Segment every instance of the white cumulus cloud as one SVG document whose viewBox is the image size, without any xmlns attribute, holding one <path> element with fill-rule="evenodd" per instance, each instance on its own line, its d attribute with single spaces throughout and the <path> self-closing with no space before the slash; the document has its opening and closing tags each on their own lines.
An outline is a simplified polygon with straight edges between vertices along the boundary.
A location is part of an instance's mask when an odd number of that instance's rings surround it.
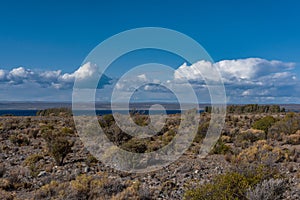
<svg viewBox="0 0 300 200">
<path fill-rule="evenodd" d="M 6 72 L 4 70 L 0 69 L 0 81 L 5 79 L 6 75 Z"/>
<path fill-rule="evenodd" d="M 76 79 L 75 78 L 79 80 L 85 80 L 93 78 L 98 77 L 102 74 L 101 73 L 99 70 L 99 69 L 96 64 L 92 64 L 91 62 L 87 62 L 87 63 L 83 65 L 77 70 L 73 73 L 70 74 L 68 73 L 63 74 L 60 78 L 63 81 L 68 82 L 72 82 Z"/>
<path fill-rule="evenodd" d="M 12 97 L 14 93 L 18 93 L 23 94 L 26 88 L 36 88 L 36 95 L 47 96 L 47 91 L 51 91 L 51 94 L 55 94 L 55 91 L 62 96 L 66 90 L 70 91 L 72 90 L 75 79 L 83 83 L 83 87 L 88 89 L 91 81 L 97 81 L 102 74 L 102 77 L 97 87 L 108 95 L 101 95 L 109 101 L 111 91 L 115 88 L 120 96 L 129 94 L 134 90 L 138 90 L 137 98 L 143 99 L 152 98 L 174 98 L 174 95 L 170 95 L 170 88 L 172 88 L 188 97 L 190 95 L 185 93 L 188 82 L 193 87 L 201 102 L 210 102 L 210 96 L 208 92 L 207 82 L 212 83 L 218 81 L 218 73 L 220 74 L 226 90 L 226 94 L 231 103 L 262 103 L 277 102 L 286 103 L 300 101 L 300 87 L 299 74 L 295 69 L 294 63 L 258 58 L 245 58 L 247 59 L 227 60 L 223 60 L 215 63 L 211 63 L 206 61 L 199 61 L 191 65 L 184 64 L 168 74 L 163 73 L 156 69 L 152 72 L 144 71 L 139 71 L 123 78 L 113 80 L 103 74 L 95 64 L 89 62 L 81 66 L 72 73 L 63 73 L 62 70 L 44 71 L 33 70 L 23 67 L 14 68 L 10 70 L 0 69 L 0 88 Z M 167 88 L 162 87 L 163 85 Z"/>
<path fill-rule="evenodd" d="M 288 96 L 298 98 L 300 93 L 294 92 L 299 90 L 299 82 L 297 78 L 297 74 L 293 70 L 295 66 L 295 63 L 289 63 L 273 60 L 270 61 L 265 59 L 257 58 L 246 58 L 248 59 L 228 60 L 224 60 L 211 64 L 209 62 L 201 61 L 188 66 L 184 64 L 175 71 L 174 75 L 174 79 L 188 79 L 194 86 L 194 88 L 200 87 L 204 82 L 202 75 L 208 80 L 213 79 L 216 74 L 216 70 L 220 72 L 226 91 L 228 97 L 233 101 L 242 103 L 255 101 L 278 100 L 279 102 L 281 97 L 287 98 Z"/>
<path fill-rule="evenodd" d="M 50 87 L 58 89 L 65 89 L 72 88 L 73 84 L 76 79 L 80 81 L 88 81 L 100 77 L 101 73 L 96 65 L 89 62 L 82 66 L 72 73 L 65 73 L 63 74 L 61 70 L 47 71 L 36 71 L 22 67 L 14 68 L 7 72 L 4 70 L 0 69 L 0 78 L 1 84 L 18 85 L 28 83 L 33 83 L 40 84 L 41 87 L 45 88 Z M 108 84 L 109 78 L 103 75 L 106 79 L 101 82 L 103 84 Z"/>
</svg>

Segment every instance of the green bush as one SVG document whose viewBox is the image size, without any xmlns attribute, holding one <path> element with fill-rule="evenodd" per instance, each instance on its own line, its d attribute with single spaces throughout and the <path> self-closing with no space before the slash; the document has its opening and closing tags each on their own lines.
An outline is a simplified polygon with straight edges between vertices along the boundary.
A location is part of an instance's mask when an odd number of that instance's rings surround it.
<svg viewBox="0 0 300 200">
<path fill-rule="evenodd" d="M 246 196 L 248 189 L 253 187 L 264 180 L 270 178 L 274 178 L 278 175 L 274 171 L 267 167 L 263 165 L 259 165 L 253 168 L 245 168 L 244 171 L 231 171 L 224 174 L 217 175 L 212 182 L 204 184 L 194 189 L 187 190 L 184 196 L 186 198 L 184 199 L 195 200 L 238 200 L 236 199 L 242 200 L 247 199 Z"/>
<path fill-rule="evenodd" d="M 86 160 L 87 165 L 90 166 L 91 166 L 97 163 L 98 162 L 97 158 L 90 154 L 89 154 Z"/>
<path fill-rule="evenodd" d="M 63 134 L 68 135 L 73 135 L 74 134 L 74 130 L 72 128 L 64 127 L 63 127 L 61 131 L 62 131 Z"/>
<path fill-rule="evenodd" d="M 25 159 L 24 164 L 24 165 L 28 166 L 34 164 L 40 160 L 43 159 L 43 156 L 39 154 L 33 154 L 29 156 Z"/>
<path fill-rule="evenodd" d="M 260 130 L 263 130 L 266 134 L 268 133 L 268 129 L 277 121 L 274 117 L 270 116 L 265 116 L 267 117 L 264 117 L 258 120 L 253 123 L 252 128 Z"/>
<path fill-rule="evenodd" d="M 205 184 L 200 187 L 193 190 L 189 190 L 185 193 L 185 197 L 186 199 L 197 200 L 208 200 L 206 199 L 215 200 L 230 200 L 239 199 L 243 197 L 243 196 L 246 191 L 250 186 L 246 178 L 247 177 L 242 176 L 242 175 L 235 172 L 231 172 L 223 175 L 220 175 L 216 177 L 213 183 L 211 183 Z"/>
<path fill-rule="evenodd" d="M 147 148 L 147 143 L 146 145 L 145 139 L 140 139 L 132 138 L 132 139 L 126 142 L 122 145 L 122 148 L 128 151 L 138 153 L 142 153 L 146 152 Z"/>
<path fill-rule="evenodd" d="M 229 152 L 230 152 L 231 148 L 232 147 L 227 146 L 225 143 L 220 140 L 218 140 L 218 141 L 215 145 L 211 152 L 211 153 L 216 154 L 223 154 L 223 155 Z"/>
<path fill-rule="evenodd" d="M 110 127 L 113 123 L 114 125 L 115 121 L 114 118 L 112 114 L 106 114 L 108 115 L 104 115 L 100 118 L 99 123 L 101 127 Z"/>
<path fill-rule="evenodd" d="M 52 155 L 56 162 L 56 164 L 60 166 L 63 165 L 63 161 L 67 154 L 71 152 L 71 149 L 74 144 L 74 142 L 69 141 L 65 135 L 61 134 L 56 134 L 52 131 L 47 131 L 43 134 L 43 138 L 45 139 L 49 153 Z"/>
</svg>

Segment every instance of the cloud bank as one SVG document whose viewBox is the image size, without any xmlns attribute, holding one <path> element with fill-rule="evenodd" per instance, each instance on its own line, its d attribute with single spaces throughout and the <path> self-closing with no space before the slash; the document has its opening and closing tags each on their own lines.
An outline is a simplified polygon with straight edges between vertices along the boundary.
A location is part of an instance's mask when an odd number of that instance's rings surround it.
<svg viewBox="0 0 300 200">
<path fill-rule="evenodd" d="M 166 88 L 158 85 L 163 84 L 169 87 L 181 88 L 184 94 L 184 81 L 187 80 L 192 86 L 198 95 L 200 102 L 211 102 L 205 81 L 215 81 L 217 76 L 215 75 L 216 69 L 221 74 L 229 103 L 293 103 L 300 102 L 300 89 L 299 74 L 295 69 L 295 63 L 291 63 L 274 60 L 269 60 L 258 58 L 246 58 L 248 59 L 224 60 L 215 63 L 211 63 L 204 61 L 197 62 L 189 66 L 185 64 L 177 68 L 171 76 L 166 77 L 162 80 L 159 78 L 154 79 L 146 73 L 137 74 L 133 77 L 119 81 L 103 75 L 98 85 L 99 92 L 103 95 L 98 95 L 97 100 L 109 100 L 108 96 L 110 95 L 113 88 L 116 87 L 120 90 L 124 90 L 124 95 L 130 88 L 140 86 L 137 93 L 134 98 L 146 101 L 151 97 L 164 98 L 174 97 Z M 72 89 L 75 78 L 80 81 L 88 81 L 97 79 L 102 74 L 96 65 L 91 63 L 86 63 L 77 70 L 72 73 L 64 73 L 60 70 L 52 71 L 41 71 L 28 69 L 24 67 L 13 68 L 9 71 L 0 69 L 0 88 L 2 92 L 0 100 L 36 100 L 71 100 Z M 28 91 L 27 94 L 23 91 Z"/>
<path fill-rule="evenodd" d="M 63 74 L 61 70 L 53 71 L 35 71 L 21 67 L 15 68 L 9 71 L 7 71 L 0 69 L 0 84 L 6 84 L 11 86 L 15 85 L 28 84 L 36 84 L 43 88 L 72 89 L 75 79 L 75 78 L 80 81 L 88 81 L 100 77 L 101 73 L 96 65 L 89 62 L 80 67 L 79 69 L 72 73 L 65 73 Z M 102 86 L 109 84 L 109 80 L 110 80 L 107 76 L 103 75 L 103 79 Z"/>
<path fill-rule="evenodd" d="M 154 86 L 153 83 L 159 84 L 163 83 L 170 88 L 181 88 L 182 92 L 186 91 L 184 83 L 187 80 L 192 86 L 198 95 L 199 102 L 210 102 L 210 96 L 207 87 L 207 83 L 213 83 L 219 80 L 216 73 L 220 73 L 226 90 L 228 103 L 292 103 L 299 102 L 300 98 L 300 83 L 295 68 L 295 63 L 291 63 L 274 60 L 269 61 L 269 60 L 258 58 L 246 58 L 248 59 L 228 60 L 223 60 L 215 63 L 211 63 L 206 61 L 199 61 L 189 66 L 185 63 L 174 71 L 173 77 L 163 82 L 161 82 L 148 78 L 147 74 L 143 74 L 137 75 L 135 79 L 134 78 L 125 80 L 117 84 L 118 89 L 123 88 L 124 95 L 126 95 L 126 91 L 133 87 L 144 84 L 144 85 L 138 89 L 145 92 L 139 96 L 141 100 L 147 100 L 142 97 L 156 96 L 168 93 L 163 87 Z M 151 84 L 147 84 L 147 82 L 151 82 Z"/>
<path fill-rule="evenodd" d="M 200 70 L 212 75 L 204 77 L 209 80 L 214 78 L 214 74 L 209 72 L 209 70 L 213 68 L 217 69 L 220 73 L 225 86 L 228 99 L 229 102 L 240 103 L 254 102 L 258 103 L 271 102 L 297 102 L 300 96 L 299 91 L 300 82 L 294 69 L 296 65 L 293 63 L 288 63 L 274 60 L 270 61 L 259 58 L 246 58 L 248 59 L 228 60 L 223 60 L 212 64 L 204 61 L 200 61 L 190 66 L 183 65 L 177 69 L 174 75 L 175 80 L 185 76 L 194 86 L 199 88 L 199 86 L 205 84 L 204 79 L 201 75 Z"/>
</svg>

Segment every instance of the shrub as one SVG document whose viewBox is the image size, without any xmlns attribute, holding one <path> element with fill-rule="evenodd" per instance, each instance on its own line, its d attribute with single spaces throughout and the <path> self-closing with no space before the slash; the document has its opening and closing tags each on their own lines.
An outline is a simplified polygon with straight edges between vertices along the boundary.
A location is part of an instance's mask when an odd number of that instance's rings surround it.
<svg viewBox="0 0 300 200">
<path fill-rule="evenodd" d="M 229 152 L 230 152 L 231 148 L 232 147 L 227 146 L 222 140 L 218 140 L 218 141 L 215 145 L 211 152 L 211 153 L 216 154 L 225 154 Z"/>
<path fill-rule="evenodd" d="M 43 156 L 39 154 L 33 154 L 29 156 L 25 159 L 24 164 L 24 165 L 28 166 L 34 164 L 40 160 L 41 159 L 43 159 Z"/>
<path fill-rule="evenodd" d="M 0 189 L 8 190 L 12 188 L 11 182 L 7 179 L 3 178 L 0 178 Z"/>
<path fill-rule="evenodd" d="M 77 177 L 76 176 L 76 180 L 71 181 L 71 186 L 72 190 L 76 191 L 76 197 L 79 198 L 81 197 L 82 198 L 85 196 L 87 196 L 89 192 L 89 187 L 93 177 L 85 175 L 81 175 Z"/>
<path fill-rule="evenodd" d="M 74 134 L 74 130 L 72 128 L 64 127 L 61 129 L 61 132 L 65 135 L 73 135 Z"/>
<path fill-rule="evenodd" d="M 61 189 L 62 190 L 66 190 L 66 185 L 60 184 L 59 183 L 55 181 L 52 181 L 48 184 L 43 186 L 38 190 L 35 193 L 35 198 L 33 199 L 54 199 L 51 197 L 53 197 L 57 196 Z"/>
<path fill-rule="evenodd" d="M 89 154 L 86 160 L 86 162 L 88 166 L 92 166 L 92 165 L 97 163 L 98 162 L 97 158 L 90 154 Z"/>
<path fill-rule="evenodd" d="M 187 199 L 196 200 L 208 200 L 206 199 L 215 200 L 219 200 L 242 199 L 246 191 L 250 186 L 248 182 L 247 181 L 246 177 L 234 172 L 230 172 L 225 174 L 217 176 L 213 181 L 213 183 L 208 183 L 201 186 L 193 190 L 188 190 L 185 194 L 185 198 Z"/>
<path fill-rule="evenodd" d="M 52 155 L 55 160 L 57 165 L 63 165 L 64 158 L 70 153 L 72 148 L 74 144 L 74 142 L 69 141 L 66 136 L 62 135 L 56 134 L 52 131 L 48 131 L 43 134 L 43 138 L 45 139 L 49 153 Z"/>
<path fill-rule="evenodd" d="M 194 142 L 199 143 L 205 138 L 209 125 L 209 120 L 208 122 L 204 122 L 200 124 L 199 124 L 197 133 L 194 139 Z"/>
<path fill-rule="evenodd" d="M 135 123 L 139 126 L 147 126 L 149 123 L 149 117 L 145 115 L 142 115 L 138 113 L 136 113 L 132 115 L 132 118 Z"/>
<path fill-rule="evenodd" d="M 284 137 L 285 143 L 295 145 L 299 145 L 300 143 L 300 130 L 299 130 L 294 134 L 292 134 Z"/>
<path fill-rule="evenodd" d="M 186 191 L 185 196 L 184 194 L 185 199 L 198 200 L 226 200 L 247 199 L 246 196 L 248 189 L 253 187 L 264 180 L 266 178 L 272 177 L 277 174 L 270 174 L 270 177 L 265 175 L 273 171 L 268 167 L 261 165 L 257 166 L 252 168 L 246 168 L 242 173 L 237 171 L 231 171 L 224 174 L 217 175 L 212 181 L 212 182 L 204 184 L 197 188 Z"/>
<path fill-rule="evenodd" d="M 13 144 L 21 146 L 28 145 L 30 144 L 30 141 L 26 135 L 22 134 L 14 134 L 10 136 L 9 139 Z"/>
<path fill-rule="evenodd" d="M 232 142 L 232 138 L 230 136 L 224 135 L 222 136 L 220 137 L 222 138 L 220 138 L 222 142 L 227 143 L 228 143 Z"/>
<path fill-rule="evenodd" d="M 29 156 L 28 156 L 23 163 L 26 167 L 27 165 L 31 171 L 31 175 L 35 177 L 36 176 L 38 175 L 40 168 L 41 170 L 43 166 L 42 164 L 38 164 L 38 161 L 44 158 L 43 157 L 43 156 L 39 154 L 33 154 Z"/>
<path fill-rule="evenodd" d="M 35 129 L 30 129 L 29 132 L 29 137 L 32 138 L 36 139 L 38 135 L 39 131 L 38 129 L 34 128 Z"/>
<path fill-rule="evenodd" d="M 163 146 L 168 145 L 174 138 L 176 134 L 176 133 L 175 131 L 171 129 L 171 130 L 166 131 L 161 137 L 163 144 Z M 156 142 L 155 140 L 154 142 Z"/>
<path fill-rule="evenodd" d="M 144 194 L 140 192 L 139 187 L 140 189 L 140 183 L 138 182 L 134 182 L 126 188 L 121 192 L 115 195 L 110 199 L 115 200 L 125 200 L 129 199 L 136 200 L 143 199 Z M 146 196 L 146 198 L 149 198 L 149 196 Z"/>
<path fill-rule="evenodd" d="M 278 121 L 272 126 L 269 128 L 268 133 L 269 133 L 268 136 L 274 139 L 282 139 L 282 134 L 289 135 L 296 133 L 297 130 L 300 130 L 300 115 L 295 113 L 288 113 L 282 120 Z"/>
<path fill-rule="evenodd" d="M 105 133 L 109 140 L 113 142 L 118 145 L 120 145 L 127 141 L 131 139 L 132 137 L 131 135 L 127 134 L 120 129 L 115 123 L 110 126 L 103 129 Z"/>
<path fill-rule="evenodd" d="M 9 175 L 7 179 L 9 182 L 10 189 L 30 188 L 33 185 L 27 180 L 23 178 L 29 175 L 29 170 L 23 167 L 17 167 L 19 168 L 15 168 L 9 171 Z"/>
<path fill-rule="evenodd" d="M 256 141 L 265 139 L 266 135 L 264 131 L 261 130 L 249 129 L 245 131 L 241 131 L 240 134 L 237 135 L 235 140 L 234 142 L 236 146 L 240 146 L 244 148 L 246 148 L 250 146 L 253 142 L 257 142 Z"/>
<path fill-rule="evenodd" d="M 2 200 L 11 200 L 15 199 L 15 193 L 5 191 L 1 189 L 0 190 L 0 195 Z"/>
<path fill-rule="evenodd" d="M 71 152 L 71 147 L 72 149 L 73 144 L 66 139 L 67 138 L 61 137 L 56 139 L 55 139 L 51 141 L 48 143 L 48 147 L 52 156 L 53 156 L 55 160 L 58 165 L 62 165 L 63 163 L 64 158 L 68 155 L 67 154 Z"/>
<path fill-rule="evenodd" d="M 84 175 L 80 175 L 70 182 L 60 183 L 53 181 L 50 183 L 41 187 L 35 194 L 35 199 L 44 199 L 42 198 L 51 199 L 107 199 L 111 199 L 111 197 L 123 191 L 128 185 L 128 183 L 123 184 L 117 179 L 109 179 L 107 175 L 104 174 L 96 177 L 92 176 Z"/>
<path fill-rule="evenodd" d="M 147 149 L 147 145 L 145 141 L 145 139 L 140 139 L 132 138 L 132 139 L 122 145 L 122 148 L 128 151 L 138 153 L 144 153 Z"/>
<path fill-rule="evenodd" d="M 289 158 L 289 156 L 280 148 L 278 147 L 274 147 L 268 144 L 266 140 L 258 140 L 260 141 L 255 142 L 253 146 L 251 146 L 248 148 L 241 151 L 237 157 L 237 160 L 241 162 L 257 162 L 262 163 L 279 162 Z"/>
<path fill-rule="evenodd" d="M 112 114 L 108 114 L 106 115 L 102 115 L 104 116 L 100 118 L 99 123 L 101 127 L 108 127 L 115 123 L 115 122 L 114 118 Z"/>
<path fill-rule="evenodd" d="M 274 117 L 270 116 L 265 116 L 267 117 L 264 117 L 258 120 L 253 123 L 252 128 L 264 131 L 267 135 L 268 131 L 268 129 L 277 121 Z"/>
<path fill-rule="evenodd" d="M 282 199 L 282 195 L 286 189 L 287 188 L 286 185 L 285 181 L 282 179 L 275 179 L 271 178 L 273 179 L 265 180 L 261 183 L 255 186 L 254 189 L 248 189 L 247 194 L 248 195 L 246 195 L 249 200 L 277 200 Z"/>
<path fill-rule="evenodd" d="M 157 140 L 149 142 L 149 144 L 147 144 L 147 152 L 157 151 L 157 150 L 161 149 L 164 145 L 163 146 L 163 141 L 161 140 Z"/>
<path fill-rule="evenodd" d="M 0 166 L 0 178 L 3 177 L 6 171 L 6 169 L 5 165 L 1 163 Z"/>
</svg>

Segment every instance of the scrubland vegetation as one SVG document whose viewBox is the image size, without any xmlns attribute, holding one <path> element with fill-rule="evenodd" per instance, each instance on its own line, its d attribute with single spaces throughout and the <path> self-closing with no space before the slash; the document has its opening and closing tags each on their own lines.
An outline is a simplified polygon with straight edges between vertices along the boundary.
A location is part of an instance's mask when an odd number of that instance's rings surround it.
<svg viewBox="0 0 300 200">
<path fill-rule="evenodd" d="M 277 106 L 267 106 L 247 105 L 245 106 L 229 106 L 226 122 L 220 138 L 208 156 L 203 159 L 197 156 L 209 125 L 210 117 L 209 109 L 200 115 L 198 131 L 190 148 L 179 160 L 161 170 L 144 174 L 132 174 L 114 170 L 99 161 L 85 149 L 77 134 L 71 114 L 63 109 L 42 111 L 35 117 L 20 117 L 6 116 L 0 117 L 0 199 L 202 199 L 215 200 L 247 199 L 251 200 L 300 199 L 300 113 L 287 113 L 281 108 Z M 163 129 L 154 136 L 146 139 L 137 139 L 125 133 L 117 126 L 112 115 L 99 116 L 99 123 L 110 140 L 120 147 L 128 151 L 140 153 L 154 151 L 168 144 L 177 133 L 180 122 L 180 115 L 170 115 Z M 132 116 L 136 124 L 143 126 L 150 124 L 147 116 L 136 113 Z"/>
</svg>

